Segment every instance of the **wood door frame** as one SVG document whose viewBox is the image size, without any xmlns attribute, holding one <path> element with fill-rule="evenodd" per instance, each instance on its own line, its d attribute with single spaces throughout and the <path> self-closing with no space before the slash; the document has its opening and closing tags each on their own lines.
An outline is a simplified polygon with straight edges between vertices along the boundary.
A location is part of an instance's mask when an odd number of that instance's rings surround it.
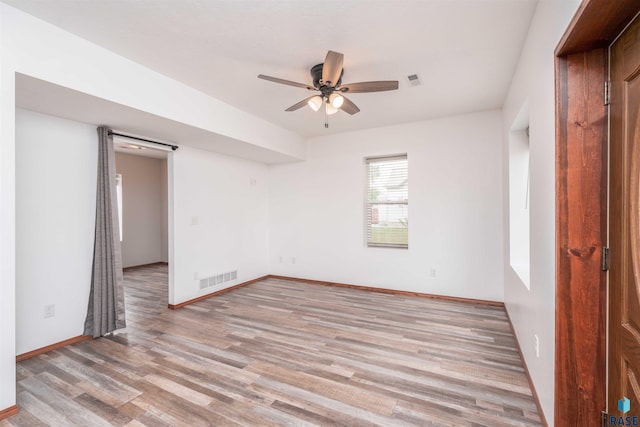
<svg viewBox="0 0 640 427">
<path fill-rule="evenodd" d="M 556 348 L 555 373 L 555 424 L 570 426 L 601 426 L 600 416 L 606 405 L 606 369 L 607 275 L 602 270 L 602 248 L 607 246 L 608 119 L 604 99 L 604 86 L 608 76 L 608 47 L 611 43 L 640 10 L 640 3 L 635 0 L 583 0 L 555 51 L 556 87 Z"/>
</svg>

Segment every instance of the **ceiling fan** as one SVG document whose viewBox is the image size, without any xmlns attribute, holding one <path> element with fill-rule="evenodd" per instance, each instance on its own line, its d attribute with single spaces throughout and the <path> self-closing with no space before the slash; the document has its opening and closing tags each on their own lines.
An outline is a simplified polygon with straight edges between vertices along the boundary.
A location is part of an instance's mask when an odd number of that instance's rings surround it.
<svg viewBox="0 0 640 427">
<path fill-rule="evenodd" d="M 335 113 L 340 109 L 351 115 L 358 113 L 360 109 L 351 101 L 342 94 L 349 93 L 357 93 L 386 91 L 398 89 L 398 81 L 374 81 L 342 84 L 344 54 L 329 50 L 323 63 L 314 66 L 309 70 L 314 84 L 310 85 L 260 74 L 258 78 L 273 82 L 302 88 L 320 93 L 309 97 L 289 107 L 284 111 L 295 111 L 307 105 L 316 112 L 324 105 L 325 115 L 325 127 L 328 127 L 327 116 Z"/>
</svg>

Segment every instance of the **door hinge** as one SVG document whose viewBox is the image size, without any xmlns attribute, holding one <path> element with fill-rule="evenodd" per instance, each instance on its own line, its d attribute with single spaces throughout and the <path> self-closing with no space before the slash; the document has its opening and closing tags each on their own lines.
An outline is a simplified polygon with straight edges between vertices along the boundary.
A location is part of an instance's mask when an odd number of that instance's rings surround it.
<svg viewBox="0 0 640 427">
<path fill-rule="evenodd" d="M 607 247 L 602 247 L 602 271 L 608 271 L 609 269 L 609 248 Z"/>
<path fill-rule="evenodd" d="M 607 412 L 606 411 L 602 411 L 602 415 L 601 426 L 604 427 L 609 427 L 608 424 L 608 420 L 609 416 Z"/>
<path fill-rule="evenodd" d="M 610 105 L 610 81 L 605 81 L 604 84 L 604 105 L 606 106 Z"/>
</svg>

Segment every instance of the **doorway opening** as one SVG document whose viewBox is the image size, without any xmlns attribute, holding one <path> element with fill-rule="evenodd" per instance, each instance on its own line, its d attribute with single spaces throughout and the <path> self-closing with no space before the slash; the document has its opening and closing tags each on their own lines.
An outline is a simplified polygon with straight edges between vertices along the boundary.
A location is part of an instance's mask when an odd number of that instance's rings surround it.
<svg viewBox="0 0 640 427">
<path fill-rule="evenodd" d="M 116 171 L 119 177 L 119 190 L 121 194 L 119 209 L 121 213 L 121 241 L 122 263 L 125 275 L 125 287 L 132 282 L 126 278 L 129 273 L 135 270 L 139 275 L 151 267 L 152 271 L 158 270 L 163 274 L 152 274 L 154 285 L 162 287 L 156 294 L 163 295 L 161 303 L 166 307 L 168 303 L 168 285 L 167 275 L 169 255 L 168 231 L 169 227 L 168 208 L 168 157 L 173 154 L 169 151 L 135 143 L 123 138 L 114 137 Z"/>
</svg>

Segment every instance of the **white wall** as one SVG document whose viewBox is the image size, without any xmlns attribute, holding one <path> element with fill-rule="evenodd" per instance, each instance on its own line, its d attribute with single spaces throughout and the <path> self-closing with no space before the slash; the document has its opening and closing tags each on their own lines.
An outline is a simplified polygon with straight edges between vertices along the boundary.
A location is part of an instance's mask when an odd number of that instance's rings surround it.
<svg viewBox="0 0 640 427">
<path fill-rule="evenodd" d="M 98 139 L 96 127 L 23 110 L 16 110 L 16 352 L 20 354 L 82 334 L 89 296 L 95 226 L 95 216 Z M 55 305 L 55 317 L 43 317 L 45 305 Z"/>
<path fill-rule="evenodd" d="M 16 327 L 15 308 L 15 166 L 15 74 L 2 65 L 7 54 L 7 49 L 5 37 L 6 27 L 3 11 L 0 7 L 0 76 L 0 411 L 16 404 L 16 371 L 15 360 L 16 352 L 15 331 Z"/>
<path fill-rule="evenodd" d="M 176 304 L 227 287 L 268 274 L 268 174 L 266 165 L 182 146 L 169 160 L 169 168 L 173 175 L 173 189 L 168 193 L 174 197 L 170 205 L 170 217 L 173 216 L 173 228 L 170 232 L 170 246 L 173 240 L 173 259 L 168 259 L 174 282 L 170 286 L 169 303 Z M 199 289 L 199 279 L 238 269 L 238 279 L 204 291 Z"/>
<path fill-rule="evenodd" d="M 554 425 L 555 286 L 555 149 L 554 94 L 554 49 L 579 4 L 579 0 L 546 1 L 539 1 L 503 110 L 503 131 L 506 151 L 509 132 L 523 105 L 528 99 L 530 134 L 529 142 L 530 148 L 530 291 L 526 288 L 518 276 L 509 265 L 508 258 L 505 258 L 505 301 L 528 367 L 549 425 Z M 540 338 L 540 357 L 536 358 L 534 346 L 534 333 Z M 505 237 L 505 248 L 509 243 L 509 220 L 504 223 Z M 508 193 L 505 186 L 505 219 L 508 219 Z M 509 166 L 504 164 L 505 178 Z M 505 257 L 510 253 L 506 250 Z"/>
<path fill-rule="evenodd" d="M 503 301 L 503 192 L 501 116 L 499 110 L 311 139 L 305 163 L 270 166 L 270 270 L 272 274 L 478 299 Z M 409 165 L 409 249 L 366 248 L 364 242 L 364 157 L 407 152 Z M 436 277 L 430 277 L 431 268 L 436 269 Z"/>
<path fill-rule="evenodd" d="M 122 175 L 123 200 L 123 237 L 121 242 L 123 267 L 137 266 L 159 262 L 166 258 L 167 249 L 166 230 L 167 226 L 166 219 L 167 206 L 166 185 L 166 172 L 163 175 L 163 167 L 166 171 L 166 159 L 155 158 L 126 154 L 118 152 L 116 156 L 116 172 Z"/>
</svg>

